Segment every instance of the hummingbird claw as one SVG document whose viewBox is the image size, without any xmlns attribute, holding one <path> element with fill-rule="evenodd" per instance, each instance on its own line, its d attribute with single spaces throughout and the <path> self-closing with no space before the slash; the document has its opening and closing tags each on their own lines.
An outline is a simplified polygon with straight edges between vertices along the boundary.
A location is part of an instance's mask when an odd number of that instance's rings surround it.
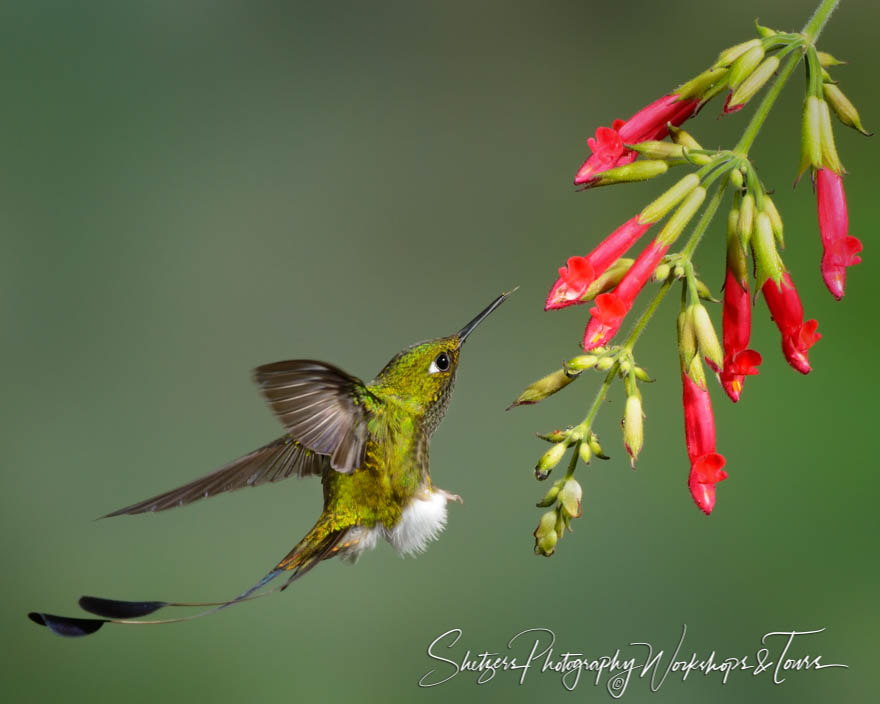
<svg viewBox="0 0 880 704">
<path fill-rule="evenodd" d="M 446 490 L 438 489 L 441 494 L 445 496 L 448 501 L 456 501 L 463 505 L 463 500 L 461 496 L 447 491 Z"/>
</svg>

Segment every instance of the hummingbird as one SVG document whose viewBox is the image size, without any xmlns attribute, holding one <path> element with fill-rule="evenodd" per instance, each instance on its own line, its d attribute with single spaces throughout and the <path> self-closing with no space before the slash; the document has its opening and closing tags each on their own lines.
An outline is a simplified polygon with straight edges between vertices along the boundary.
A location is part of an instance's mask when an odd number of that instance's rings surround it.
<svg viewBox="0 0 880 704">
<path fill-rule="evenodd" d="M 320 476 L 323 488 L 323 510 L 313 527 L 260 581 L 236 597 L 222 602 L 125 601 L 89 596 L 80 597 L 79 607 L 99 618 L 72 618 L 40 612 L 29 612 L 29 619 L 61 636 L 77 637 L 94 633 L 106 624 L 136 625 L 177 623 L 212 614 L 233 605 L 281 591 L 325 560 L 337 556 L 353 563 L 383 538 L 402 556 L 421 554 L 441 533 L 447 522 L 447 502 L 461 500 L 459 496 L 433 485 L 429 469 L 429 441 L 447 411 L 464 342 L 475 328 L 517 289 L 502 294 L 453 335 L 413 344 L 395 355 L 369 384 L 328 363 L 310 360 L 288 360 L 260 366 L 253 373 L 254 380 L 286 432 L 279 438 L 190 483 L 107 514 L 103 518 L 163 511 L 226 492 L 293 477 Z M 213 607 L 178 619 L 135 620 L 167 607 Z M 259 591 L 278 576 L 286 579 L 273 589 Z"/>
</svg>

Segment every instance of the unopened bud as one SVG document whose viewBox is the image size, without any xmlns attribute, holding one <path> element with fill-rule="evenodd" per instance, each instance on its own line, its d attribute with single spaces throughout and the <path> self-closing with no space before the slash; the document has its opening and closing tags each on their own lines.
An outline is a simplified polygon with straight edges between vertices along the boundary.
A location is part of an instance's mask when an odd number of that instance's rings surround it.
<svg viewBox="0 0 880 704">
<path fill-rule="evenodd" d="M 694 356 L 689 365 L 687 371 L 689 377 L 699 386 L 704 389 L 706 388 L 706 380 L 704 368 L 701 360 L 699 356 Z"/>
<path fill-rule="evenodd" d="M 658 265 L 655 270 L 653 276 L 653 280 L 658 282 L 665 281 L 669 276 L 671 272 L 671 268 L 670 264 L 665 262 Z"/>
<path fill-rule="evenodd" d="M 641 381 L 649 383 L 655 381 L 648 374 L 645 369 L 639 366 L 634 366 L 633 372 L 636 378 Z"/>
<path fill-rule="evenodd" d="M 599 443 L 597 435 L 591 432 L 589 436 L 587 441 L 592 452 L 595 456 L 601 459 L 607 460 L 609 457 L 603 453 L 601 446 Z"/>
<path fill-rule="evenodd" d="M 811 95 L 805 99 L 802 117 L 801 148 L 801 160 L 798 177 L 809 167 L 820 168 L 822 160 L 821 135 L 820 125 L 821 121 L 821 106 L 822 100 L 815 96 Z"/>
<path fill-rule="evenodd" d="M 557 429 L 547 433 L 536 433 L 537 437 L 546 441 L 554 443 L 558 443 L 569 438 L 569 431 L 565 431 Z"/>
<path fill-rule="evenodd" d="M 564 369 L 560 369 L 534 382 L 525 389 L 514 401 L 508 408 L 512 408 L 517 406 L 535 404 L 562 389 L 572 382 L 576 377 L 576 375 L 568 374 Z"/>
<path fill-rule="evenodd" d="M 627 397 L 623 421 L 623 435 L 625 447 L 631 458 L 631 466 L 634 466 L 636 460 L 643 446 L 643 420 L 642 405 L 640 395 L 634 394 Z"/>
<path fill-rule="evenodd" d="M 632 368 L 632 361 L 628 358 L 622 358 L 618 364 L 618 373 L 623 379 L 628 375 Z"/>
<path fill-rule="evenodd" d="M 775 246 L 775 240 L 770 219 L 766 212 L 762 212 L 757 215 L 756 224 L 751 243 L 755 264 L 756 291 L 760 289 L 766 281 L 772 279 L 777 285 L 781 285 L 783 270 L 781 261 Z"/>
<path fill-rule="evenodd" d="M 590 463 L 592 453 L 588 442 L 585 441 L 580 443 L 578 450 L 580 460 L 586 464 Z"/>
<path fill-rule="evenodd" d="M 784 244 L 783 221 L 772 199 L 767 194 L 763 198 L 763 211 L 767 214 L 770 219 L 774 235 L 779 246 L 784 249 Z"/>
<path fill-rule="evenodd" d="M 744 180 L 742 171 L 738 169 L 731 169 L 729 177 L 730 177 L 730 181 L 733 187 L 738 190 L 742 188 Z"/>
<path fill-rule="evenodd" d="M 556 530 L 557 513 L 554 509 L 544 513 L 541 517 L 538 526 L 533 534 L 536 540 L 535 545 L 535 553 L 540 555 L 549 556 L 553 554 L 558 538 Z"/>
<path fill-rule="evenodd" d="M 681 366 L 683 371 L 687 371 L 693 358 L 697 356 L 697 345 L 696 338 L 691 317 L 686 311 L 681 311 L 677 317 L 678 347 Z"/>
<path fill-rule="evenodd" d="M 731 271 L 739 283 L 745 288 L 748 282 L 748 270 L 746 254 L 737 232 L 737 227 L 739 220 L 739 210 L 733 209 L 729 212 L 727 228 L 727 269 Z"/>
<path fill-rule="evenodd" d="M 723 67 L 713 67 L 705 71 L 678 87 L 674 92 L 681 99 L 691 99 L 695 98 L 702 99 L 704 95 L 726 75 L 727 69 Z"/>
<path fill-rule="evenodd" d="M 753 46 L 736 59 L 731 66 L 727 79 L 728 85 L 734 91 L 752 74 L 762 61 L 765 53 L 763 47 L 759 42 L 757 46 Z"/>
<path fill-rule="evenodd" d="M 654 223 L 663 218 L 666 214 L 699 186 L 701 178 L 695 173 L 691 173 L 681 179 L 669 189 L 641 211 L 638 220 L 640 224 Z"/>
<path fill-rule="evenodd" d="M 555 503 L 556 499 L 560 492 L 562 483 L 561 481 L 557 481 L 550 489 L 541 501 L 537 503 L 537 507 L 548 507 Z"/>
<path fill-rule="evenodd" d="M 576 518 L 581 516 L 582 509 L 581 505 L 582 493 L 582 489 L 579 483 L 573 479 L 568 479 L 565 483 L 559 495 L 559 500 L 564 511 L 572 518 Z"/>
<path fill-rule="evenodd" d="M 660 160 L 640 160 L 632 163 L 610 169 L 601 173 L 591 185 L 596 187 L 621 183 L 635 182 L 648 180 L 664 174 L 669 168 L 667 162 Z"/>
<path fill-rule="evenodd" d="M 774 55 L 766 58 L 733 92 L 730 97 L 728 103 L 729 107 L 738 109 L 737 106 L 741 106 L 748 102 L 766 83 L 774 74 L 778 68 L 779 64 L 779 57 Z"/>
<path fill-rule="evenodd" d="M 693 136 L 682 128 L 669 124 L 668 127 L 670 133 L 673 141 L 677 144 L 690 149 L 701 150 L 702 147 Z"/>
<path fill-rule="evenodd" d="M 748 248 L 754 225 L 754 220 L 756 213 L 754 196 L 749 192 L 742 198 L 739 210 L 739 218 L 736 228 L 737 235 L 744 250 Z"/>
<path fill-rule="evenodd" d="M 719 67 L 728 66 L 748 51 L 752 49 L 761 47 L 761 39 L 752 39 L 747 41 L 730 47 L 722 51 L 719 55 L 715 63 L 715 67 Z"/>
<path fill-rule="evenodd" d="M 565 369 L 571 373 L 580 372 L 594 367 L 598 360 L 598 356 L 591 354 L 587 354 L 574 357 L 565 363 Z"/>
<path fill-rule="evenodd" d="M 863 128 L 858 111 L 836 84 L 828 83 L 823 83 L 823 89 L 825 98 L 832 108 L 840 121 L 845 125 L 855 129 L 867 136 L 873 135 Z"/>
<path fill-rule="evenodd" d="M 831 67 L 848 63 L 846 61 L 839 60 L 830 54 L 826 52 L 822 51 L 817 51 L 819 62 L 822 67 Z"/>
<path fill-rule="evenodd" d="M 683 278 L 686 276 L 686 272 L 685 268 L 681 262 L 674 264 L 672 271 L 673 277 L 678 280 Z"/>
<path fill-rule="evenodd" d="M 762 38 L 770 38 L 780 33 L 776 30 L 760 25 L 756 19 L 754 23 L 757 31 Z"/>
<path fill-rule="evenodd" d="M 705 199 L 706 191 L 702 186 L 699 186 L 691 191 L 681 204 L 668 220 L 656 238 L 658 242 L 669 246 L 675 241 L 693 217 Z"/>
<path fill-rule="evenodd" d="M 825 100 L 819 100 L 820 112 L 820 120 L 819 125 L 821 140 L 821 144 L 822 166 L 830 169 L 839 174 L 844 171 L 838 156 L 835 144 L 829 106 Z"/>
<path fill-rule="evenodd" d="M 720 301 L 712 295 L 710 290 L 706 284 L 699 278 L 696 282 L 696 288 L 698 296 L 702 300 L 706 300 L 711 301 L 716 303 Z"/>
<path fill-rule="evenodd" d="M 565 454 L 568 446 L 566 442 L 562 441 L 554 445 L 542 455 L 537 464 L 535 470 L 535 476 L 540 480 L 546 479 L 552 470 L 561 460 Z"/>
<path fill-rule="evenodd" d="M 595 367 L 600 371 L 608 371 L 612 367 L 615 362 L 614 358 L 610 356 L 605 356 L 600 358 Z"/>
<path fill-rule="evenodd" d="M 701 304 L 693 304 L 689 307 L 699 350 L 716 372 L 723 367 L 723 352 L 715 330 L 707 309 Z"/>
</svg>

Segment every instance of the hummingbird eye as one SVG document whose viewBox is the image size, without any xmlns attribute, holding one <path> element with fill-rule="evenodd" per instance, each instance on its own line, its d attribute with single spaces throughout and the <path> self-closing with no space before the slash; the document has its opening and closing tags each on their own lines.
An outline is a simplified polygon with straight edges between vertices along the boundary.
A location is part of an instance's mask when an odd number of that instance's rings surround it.
<svg viewBox="0 0 880 704">
<path fill-rule="evenodd" d="M 450 364 L 449 357 L 445 352 L 441 352 L 432 362 L 429 368 L 429 374 L 448 371 Z"/>
</svg>

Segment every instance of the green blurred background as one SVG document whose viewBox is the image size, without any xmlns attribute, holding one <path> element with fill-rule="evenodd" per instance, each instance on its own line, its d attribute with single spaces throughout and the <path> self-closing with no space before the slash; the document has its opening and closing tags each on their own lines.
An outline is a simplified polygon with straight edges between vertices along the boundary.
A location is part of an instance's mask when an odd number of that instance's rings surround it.
<svg viewBox="0 0 880 704">
<path fill-rule="evenodd" d="M 709 64 L 719 49 L 752 36 L 751 21 L 797 30 L 813 10 L 813 1 L 542 3 L 29 2 L 0 7 L 4 87 L 0 281 L 3 483 L 0 505 L 0 556 L 4 565 L 0 677 L 5 701 L 361 701 L 610 698 L 585 679 L 571 696 L 554 676 L 529 677 L 523 687 L 508 673 L 479 688 L 470 674 L 428 691 L 415 684 L 431 667 L 426 644 L 451 627 L 464 629 L 460 650 L 503 650 L 509 637 L 530 626 L 553 628 L 563 649 L 605 654 L 632 641 L 650 641 L 669 653 L 687 623 L 686 653 L 754 654 L 765 631 L 828 628 L 796 649 L 851 668 L 797 674 L 778 687 L 766 676 L 672 678 L 654 695 L 643 680 L 631 682 L 625 701 L 864 701 L 875 688 L 877 605 L 875 426 L 876 265 L 877 143 L 839 127 L 837 144 L 847 168 L 852 232 L 865 240 L 864 264 L 850 271 L 846 300 L 836 304 L 821 284 L 814 198 L 806 181 L 793 192 L 799 140 L 800 72 L 790 85 L 752 153 L 785 219 L 788 263 L 824 339 L 809 354 L 815 371 L 804 379 L 786 366 L 762 301 L 757 305 L 753 341 L 766 360 L 736 408 L 715 392 L 718 444 L 730 470 L 710 519 L 688 497 L 672 300 L 662 309 L 636 351 L 657 382 L 644 388 L 646 444 L 636 472 L 630 470 L 618 435 L 622 392 L 616 386 L 596 425 L 613 460 L 580 470 L 585 514 L 549 561 L 531 554 L 540 486 L 531 471 L 543 446 L 532 433 L 579 421 L 599 381 L 592 375 L 541 406 L 502 412 L 523 386 L 577 352 L 587 308 L 543 314 L 544 294 L 567 255 L 584 253 L 672 180 L 575 194 L 570 182 L 596 126 L 627 115 Z M 194 478 L 280 434 L 248 376 L 257 364 L 298 356 L 325 359 L 367 379 L 407 343 L 455 331 L 497 293 L 516 284 L 522 288 L 468 343 L 450 413 L 432 443 L 432 471 L 438 485 L 463 494 L 440 541 L 418 560 L 401 560 L 384 544 L 355 568 L 329 561 L 285 594 L 194 623 L 158 629 L 109 629 L 82 642 L 57 638 L 24 618 L 30 609 L 76 615 L 75 598 L 84 593 L 131 598 L 223 599 L 254 582 L 305 533 L 320 509 L 320 483 L 294 480 L 157 515 L 97 522 L 94 517 Z M 880 126 L 874 3 L 844 1 L 820 45 L 852 63 L 834 72 L 871 129 Z M 705 146 L 732 146 L 751 110 L 719 120 L 717 101 L 688 126 Z M 723 279 L 721 219 L 698 254 L 703 276 L 717 292 Z"/>
</svg>

